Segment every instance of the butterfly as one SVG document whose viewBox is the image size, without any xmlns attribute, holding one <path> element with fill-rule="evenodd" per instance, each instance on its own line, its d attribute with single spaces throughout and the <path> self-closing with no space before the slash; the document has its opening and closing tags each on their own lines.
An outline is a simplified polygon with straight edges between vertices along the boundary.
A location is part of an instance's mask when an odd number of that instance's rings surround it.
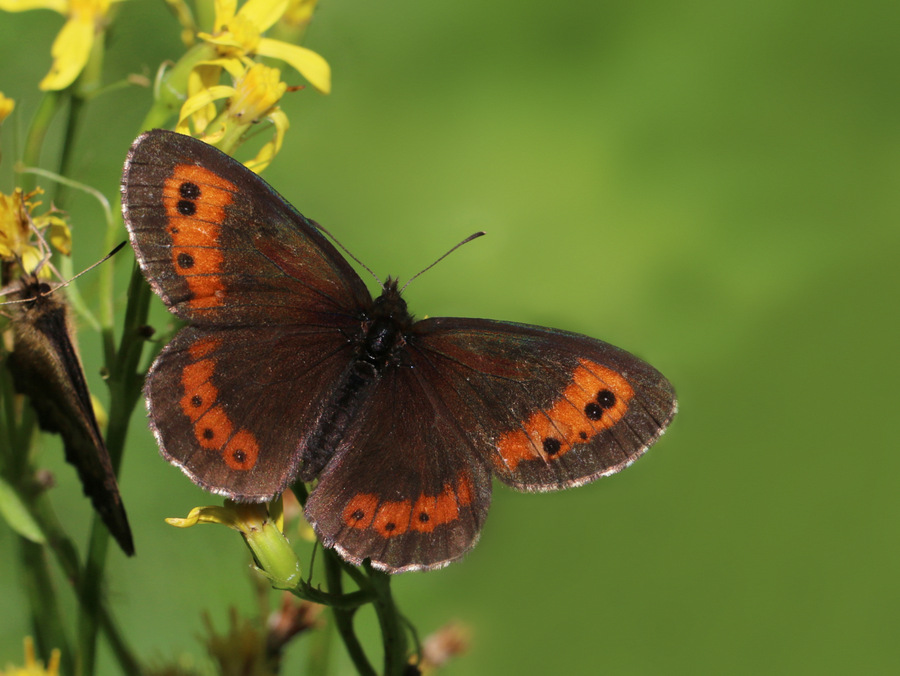
<svg viewBox="0 0 900 676">
<path fill-rule="evenodd" d="M 521 491 L 550 491 L 580 485 L 629 467 L 663 432 L 677 410 L 673 387 L 656 369 L 623 350 L 585 336 L 541 327 L 482 319 L 436 318 L 413 320 L 395 280 L 388 278 L 377 299 L 318 227 L 245 166 L 197 139 L 158 129 L 139 136 L 128 153 L 122 181 L 123 213 L 142 274 L 172 313 L 188 323 L 160 353 L 147 375 L 145 390 L 150 422 L 163 455 L 203 488 L 238 501 L 268 501 L 298 480 L 315 482 L 304 511 L 322 542 L 356 565 L 368 559 L 373 567 L 392 573 L 439 568 L 459 558 L 476 544 L 490 506 L 493 477 Z"/>
<path fill-rule="evenodd" d="M 39 279 L 37 274 L 25 274 L 7 288 L 14 345 L 7 362 L 16 391 L 28 396 L 42 429 L 61 434 L 66 460 L 76 468 L 84 490 L 110 532 L 127 555 L 134 555 L 133 538 L 110 457 L 96 419 L 81 362 L 75 345 L 73 328 L 68 305 L 60 296 L 58 289 Z"/>
</svg>

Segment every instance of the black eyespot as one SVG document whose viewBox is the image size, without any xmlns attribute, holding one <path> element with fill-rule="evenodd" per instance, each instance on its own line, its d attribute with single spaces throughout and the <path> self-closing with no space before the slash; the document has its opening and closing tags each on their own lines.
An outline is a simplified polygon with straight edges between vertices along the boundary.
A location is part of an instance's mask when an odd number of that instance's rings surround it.
<svg viewBox="0 0 900 676">
<path fill-rule="evenodd" d="M 203 432 L 203 435 L 204 439 L 210 440 L 214 438 L 214 431 L 210 428 L 205 428 Z"/>
<path fill-rule="evenodd" d="M 180 184 L 179 189 L 180 195 L 184 198 L 190 200 L 196 200 L 201 194 L 199 186 L 194 183 L 189 181 L 186 181 Z"/>
<path fill-rule="evenodd" d="M 582 431 L 580 432 L 579 433 L 579 437 L 583 440 L 587 439 L 588 436 L 586 432 Z"/>
<path fill-rule="evenodd" d="M 557 439 L 552 437 L 544 438 L 543 444 L 543 448 L 545 452 L 549 455 L 554 455 L 559 452 L 561 446 L 561 442 Z"/>
<path fill-rule="evenodd" d="M 592 420 L 598 420 L 602 417 L 603 413 L 603 409 L 598 403 L 594 402 L 590 402 L 584 407 L 584 412 L 587 417 Z"/>
<path fill-rule="evenodd" d="M 196 212 L 196 205 L 193 201 L 187 200 L 179 200 L 176 207 L 179 214 L 189 217 L 194 215 Z"/>
<path fill-rule="evenodd" d="M 384 525 L 384 529 L 389 532 L 394 530 L 396 528 L 396 524 L 393 522 L 389 522 Z"/>
<path fill-rule="evenodd" d="M 356 521 L 362 520 L 365 515 L 363 511 L 359 509 L 357 509 L 352 513 L 351 518 L 352 519 Z"/>
<path fill-rule="evenodd" d="M 178 265 L 182 268 L 190 269 L 194 264 L 194 258 L 190 254 L 184 253 L 180 253 L 177 258 Z"/>
<path fill-rule="evenodd" d="M 430 520 L 430 516 L 425 512 L 421 512 L 418 517 L 420 522 L 427 522 Z"/>
<path fill-rule="evenodd" d="M 241 464 L 246 460 L 246 454 L 241 450 L 236 450 L 231 454 L 234 460 Z"/>
<path fill-rule="evenodd" d="M 598 392 L 596 399 L 600 406 L 606 409 L 612 408 L 616 405 L 617 399 L 613 392 L 607 389 L 603 389 Z"/>
<path fill-rule="evenodd" d="M 201 396 L 199 395 L 194 395 L 191 399 L 191 403 L 195 408 L 199 408 L 202 405 L 203 401 Z"/>
</svg>

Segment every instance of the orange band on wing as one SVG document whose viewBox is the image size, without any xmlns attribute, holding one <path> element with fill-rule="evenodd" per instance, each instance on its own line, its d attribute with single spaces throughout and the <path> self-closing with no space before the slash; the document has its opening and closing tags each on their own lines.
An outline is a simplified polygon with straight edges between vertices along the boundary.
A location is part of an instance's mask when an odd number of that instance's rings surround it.
<svg viewBox="0 0 900 676">
<path fill-rule="evenodd" d="M 167 230 L 172 238 L 171 257 L 176 273 L 184 278 L 193 296 L 189 303 L 195 307 L 214 307 L 220 305 L 224 299 L 225 287 L 220 275 L 223 271 L 224 256 L 219 247 L 220 228 L 226 217 L 226 208 L 232 201 L 237 188 L 231 183 L 212 171 L 195 165 L 182 164 L 175 166 L 172 174 L 164 183 L 162 198 L 167 218 Z"/>
<path fill-rule="evenodd" d="M 471 479 L 466 473 L 460 473 L 455 487 L 448 483 L 440 494 L 435 496 L 420 495 L 414 503 L 409 500 L 379 502 L 377 495 L 368 493 L 355 495 L 343 510 L 342 517 L 344 524 L 352 528 L 363 529 L 374 527 L 382 537 L 388 538 L 400 535 L 410 530 L 421 532 L 431 532 L 438 526 L 453 522 L 459 518 L 460 508 L 469 505 L 473 500 Z"/>
<path fill-rule="evenodd" d="M 539 460 L 548 462 L 560 457 L 579 444 L 588 442 L 601 432 L 618 423 L 626 413 L 634 392 L 627 380 L 617 372 L 589 360 L 581 359 L 562 395 L 548 409 L 536 411 L 522 424 L 522 428 L 503 434 L 497 442 L 497 454 L 493 460 L 500 470 L 515 471 L 520 461 Z"/>
<path fill-rule="evenodd" d="M 251 470 L 255 465 L 259 454 L 259 445 L 254 434 L 246 429 L 234 430 L 234 424 L 221 405 L 217 405 L 218 389 L 212 382 L 217 359 L 206 357 L 185 366 L 181 374 L 181 382 L 184 393 L 179 402 L 183 413 L 192 422 L 195 439 L 201 448 L 218 451 L 230 469 L 241 471 Z M 207 338 L 193 342 L 187 352 L 194 358 L 207 356 L 218 347 L 219 339 Z"/>
</svg>

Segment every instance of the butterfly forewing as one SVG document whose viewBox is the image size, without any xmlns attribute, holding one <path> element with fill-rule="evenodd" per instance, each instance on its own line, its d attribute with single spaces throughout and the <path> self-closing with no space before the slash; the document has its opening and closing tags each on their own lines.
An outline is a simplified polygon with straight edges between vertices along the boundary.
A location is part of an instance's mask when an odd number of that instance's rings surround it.
<svg viewBox="0 0 900 676">
<path fill-rule="evenodd" d="M 259 177 L 213 147 L 183 135 L 157 130 L 138 137 L 129 154 L 123 178 L 123 210 L 134 249 L 145 275 L 172 312 L 198 323 L 235 326 L 280 323 L 328 323 L 332 315 L 355 310 L 371 301 L 369 293 L 356 273 L 320 232 Z"/>
<path fill-rule="evenodd" d="M 676 411 L 674 388 L 656 369 L 623 350 L 584 336 L 532 326 L 487 320 L 436 318 L 416 323 L 408 347 L 414 366 L 430 385 L 439 406 L 447 408 L 475 440 L 479 452 L 502 481 L 521 490 L 554 490 L 581 484 L 622 469 L 638 458 L 662 433 Z"/>
</svg>

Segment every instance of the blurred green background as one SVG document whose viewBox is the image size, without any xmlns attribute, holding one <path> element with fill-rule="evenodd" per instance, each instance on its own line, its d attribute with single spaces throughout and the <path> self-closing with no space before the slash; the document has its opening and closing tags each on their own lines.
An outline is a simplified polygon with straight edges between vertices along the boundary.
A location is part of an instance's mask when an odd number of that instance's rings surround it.
<svg viewBox="0 0 900 676">
<path fill-rule="evenodd" d="M 305 43 L 326 57 L 334 69 L 334 93 L 326 98 L 307 89 L 284 100 L 293 125 L 284 149 L 265 177 L 303 212 L 321 222 L 377 273 L 409 277 L 475 229 L 489 232 L 416 281 L 406 296 L 417 314 L 481 316 L 556 326 L 602 338 L 647 358 L 670 378 L 679 392 L 680 412 L 669 432 L 645 459 L 621 475 L 560 494 L 521 495 L 499 486 L 480 545 L 462 562 L 436 573 L 402 575 L 393 581 L 400 607 L 424 636 L 454 618 L 472 627 L 472 648 L 444 674 L 898 673 L 900 602 L 898 527 L 898 311 L 900 232 L 900 5 L 894 2 L 822 3 L 803 0 L 658 2 L 356 2 L 323 0 Z M 132 561 L 111 547 L 108 599 L 140 656 L 159 661 L 186 653 L 203 662 L 201 611 L 222 631 L 229 606 L 255 612 L 244 546 L 225 528 L 171 529 L 161 520 L 215 501 L 160 459 L 140 409 L 135 417 L 121 482 L 139 553 Z M 9 192 L 22 133 L 41 98 L 35 86 L 50 66 L 49 48 L 63 18 L 44 11 L 0 16 L 0 89 L 18 101 L 17 114 L 3 126 L 2 191 Z M 76 177 L 114 198 L 125 154 L 149 103 L 149 91 L 134 87 L 92 101 L 79 141 Z M 160 1 L 124 3 L 108 50 L 107 79 L 111 82 L 179 56 L 178 29 Z M 0 664 L 21 660 L 21 640 L 28 630 L 11 532 L 0 527 Z M 54 440 L 47 440 L 41 462 L 58 473 L 57 511 L 83 543 L 90 509 Z M 89 198 L 74 194 L 70 203 L 78 270 L 103 255 L 101 211 Z M 103 399 L 98 335 L 84 329 L 79 339 L 94 391 Z M 133 256 L 128 250 L 114 260 L 123 298 Z M 305 662 L 302 640 L 288 657 L 290 674 Z M 157 302 L 152 317 L 159 328 L 169 321 Z M 70 608 L 72 597 L 62 581 L 58 592 Z M 359 618 L 374 637 L 374 615 Z M 341 654 L 336 673 L 348 673 L 349 663 Z M 79 285 L 88 297 L 94 283 L 88 276 Z M 113 674 L 113 661 L 103 652 L 102 668 Z"/>
</svg>

